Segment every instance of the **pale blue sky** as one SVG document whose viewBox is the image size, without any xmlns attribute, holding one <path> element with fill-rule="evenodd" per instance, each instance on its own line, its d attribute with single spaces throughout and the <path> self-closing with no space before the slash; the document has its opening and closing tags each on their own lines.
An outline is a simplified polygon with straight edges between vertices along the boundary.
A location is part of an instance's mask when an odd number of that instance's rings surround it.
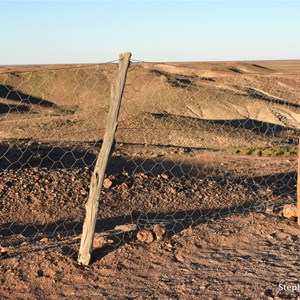
<svg viewBox="0 0 300 300">
<path fill-rule="evenodd" d="M 0 64 L 85 63 L 97 63 L 117 59 L 119 52 L 132 51 L 134 59 L 149 61 L 187 61 L 232 60 L 287 59 L 300 59 L 300 1 L 245 1 L 141 1 L 42 1 L 0 1 Z"/>
</svg>

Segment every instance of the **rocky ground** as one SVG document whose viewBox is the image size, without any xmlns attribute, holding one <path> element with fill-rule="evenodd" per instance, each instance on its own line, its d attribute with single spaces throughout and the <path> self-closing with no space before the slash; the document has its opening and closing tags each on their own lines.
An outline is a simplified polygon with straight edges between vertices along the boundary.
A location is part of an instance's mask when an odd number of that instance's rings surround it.
<svg viewBox="0 0 300 300">
<path fill-rule="evenodd" d="M 109 165 L 102 191 L 91 264 L 85 267 L 76 263 L 85 212 L 84 205 L 88 197 L 91 174 L 101 145 L 111 98 L 110 88 L 118 70 L 117 65 L 0 67 L 0 285 L 0 299 L 251 299 L 299 299 L 299 231 L 293 206 L 286 214 L 282 209 L 285 204 L 296 204 L 297 149 L 299 132 L 299 61 L 266 64 L 234 62 L 162 64 L 132 63 L 127 78 L 116 137 L 118 143 Z"/>
<path fill-rule="evenodd" d="M 109 174 L 104 183 L 91 265 L 85 268 L 76 262 L 84 212 L 84 206 L 89 190 L 89 183 L 92 170 L 88 168 L 75 168 L 71 169 L 57 168 L 50 169 L 33 167 L 15 170 L 5 169 L 1 171 L 0 199 L 1 217 L 1 245 L 0 276 L 2 288 L 0 294 L 0 299 L 55 299 L 59 297 L 75 299 L 268 299 L 296 299 L 298 292 L 280 291 L 279 284 L 298 285 L 298 244 L 300 231 L 293 220 L 283 219 L 280 214 L 281 204 L 294 202 L 295 180 L 289 179 L 290 189 L 280 199 L 276 195 L 276 181 L 271 188 L 244 177 L 231 178 L 205 177 L 178 177 L 170 172 L 154 173 L 136 172 L 132 174 L 125 172 Z M 277 183 L 277 189 L 282 188 L 280 179 Z"/>
<path fill-rule="evenodd" d="M 190 227 L 168 237 L 148 243 L 133 238 L 113 248 L 100 233 L 96 235 L 96 242 L 100 248 L 96 248 L 92 264 L 86 268 L 76 263 L 76 240 L 69 240 L 63 245 L 63 237 L 57 238 L 55 243 L 50 239 L 41 239 L 34 251 L 25 251 L 20 255 L 14 256 L 12 252 L 3 253 L 0 261 L 1 299 L 55 299 L 60 298 L 83 299 L 298 299 L 300 292 L 287 290 L 299 284 L 299 230 L 295 222 L 282 219 L 276 216 L 259 213 L 250 213 L 246 215 L 230 215 L 225 219 Z"/>
</svg>

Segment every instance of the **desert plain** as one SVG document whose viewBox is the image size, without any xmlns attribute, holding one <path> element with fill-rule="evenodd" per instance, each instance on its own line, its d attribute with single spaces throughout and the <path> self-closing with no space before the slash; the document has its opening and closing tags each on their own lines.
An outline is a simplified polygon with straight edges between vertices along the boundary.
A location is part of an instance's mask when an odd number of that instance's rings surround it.
<svg viewBox="0 0 300 300">
<path fill-rule="evenodd" d="M 0 267 L 0 299 L 299 299 L 300 291 L 287 288 L 299 284 L 299 249 L 300 231 L 294 216 L 285 219 L 282 211 L 285 206 L 296 204 L 298 138 L 300 130 L 300 60 L 284 61 L 206 62 L 182 62 L 164 63 L 132 62 L 129 69 L 121 107 L 115 147 L 106 174 L 106 180 L 102 190 L 92 260 L 90 266 L 82 266 L 76 261 L 92 172 L 103 140 L 111 97 L 111 83 L 117 77 L 118 68 L 117 64 L 14 66 L 0 66 L 0 232 L 1 250 Z"/>
</svg>

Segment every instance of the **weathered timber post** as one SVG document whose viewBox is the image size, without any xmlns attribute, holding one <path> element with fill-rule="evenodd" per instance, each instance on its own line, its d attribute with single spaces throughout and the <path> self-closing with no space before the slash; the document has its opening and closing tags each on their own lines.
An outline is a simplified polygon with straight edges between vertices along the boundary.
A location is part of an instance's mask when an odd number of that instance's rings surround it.
<svg viewBox="0 0 300 300">
<path fill-rule="evenodd" d="M 300 137 L 298 140 L 298 162 L 297 179 L 297 220 L 299 227 L 300 225 Z"/>
<path fill-rule="evenodd" d="M 112 83 L 111 90 L 111 102 L 110 109 L 107 120 L 106 128 L 101 149 L 94 170 L 91 180 L 89 196 L 86 205 L 86 212 L 78 258 L 78 262 L 84 265 L 88 265 L 90 261 L 98 211 L 100 197 L 105 173 L 108 162 L 115 143 L 115 134 L 118 124 L 118 117 L 127 75 L 127 71 L 130 63 L 131 53 L 128 52 L 120 54 L 119 59 L 119 72 L 116 81 Z"/>
</svg>

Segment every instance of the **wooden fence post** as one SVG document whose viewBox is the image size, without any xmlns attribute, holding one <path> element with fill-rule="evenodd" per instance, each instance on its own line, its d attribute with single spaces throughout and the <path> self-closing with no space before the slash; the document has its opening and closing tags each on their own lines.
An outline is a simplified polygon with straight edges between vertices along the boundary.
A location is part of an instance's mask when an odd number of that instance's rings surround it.
<svg viewBox="0 0 300 300">
<path fill-rule="evenodd" d="M 119 59 L 119 72 L 115 84 L 113 81 L 111 88 L 111 102 L 110 109 L 107 120 L 106 129 L 103 140 L 103 143 L 92 175 L 90 187 L 89 197 L 86 204 L 86 212 L 78 258 L 78 262 L 84 265 L 88 265 L 90 261 L 97 217 L 100 197 L 105 173 L 109 158 L 115 143 L 115 133 L 118 123 L 118 117 L 128 69 L 130 63 L 131 53 L 128 52 L 120 54 Z"/>
<path fill-rule="evenodd" d="M 297 220 L 299 227 L 300 225 L 300 137 L 298 140 L 298 162 L 297 179 Z"/>
</svg>

